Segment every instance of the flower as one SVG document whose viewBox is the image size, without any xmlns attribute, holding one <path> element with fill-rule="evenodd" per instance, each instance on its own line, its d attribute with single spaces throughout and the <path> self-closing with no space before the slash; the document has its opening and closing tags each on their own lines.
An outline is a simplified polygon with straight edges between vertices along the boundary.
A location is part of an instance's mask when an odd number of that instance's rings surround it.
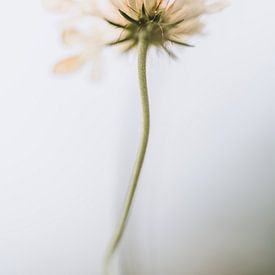
<svg viewBox="0 0 275 275">
<path fill-rule="evenodd" d="M 135 48 L 139 43 L 140 39 L 145 39 L 149 46 L 153 46 L 162 49 L 172 57 L 176 57 L 169 47 L 169 43 L 187 47 L 193 47 L 186 40 L 191 36 L 202 33 L 203 27 L 201 16 L 205 14 L 221 10 L 225 5 L 225 1 L 221 0 L 208 4 L 207 0 L 110 0 L 113 12 L 109 13 L 100 10 L 97 6 L 95 0 L 44 0 L 49 9 L 64 13 L 70 14 L 70 20 L 66 22 L 62 31 L 62 39 L 64 44 L 69 45 L 77 44 L 82 46 L 82 50 L 77 54 L 62 60 L 55 66 L 54 71 L 57 73 L 64 73 L 73 72 L 89 61 L 93 61 L 97 67 L 100 64 L 99 59 L 100 53 L 104 46 L 108 45 L 115 46 L 120 46 L 123 52 L 127 52 Z M 108 35 L 108 31 L 98 31 L 92 27 L 87 31 L 79 31 L 78 24 L 85 18 L 104 21 L 113 27 L 112 31 L 116 34 L 116 38 L 109 41 Z M 116 32 L 115 29 L 121 32 Z"/>
<path fill-rule="evenodd" d="M 125 51 L 130 50 L 136 46 L 141 38 L 147 40 L 149 44 L 164 49 L 169 55 L 174 56 L 174 54 L 168 49 L 167 44 L 171 43 L 183 46 L 191 47 L 192 46 L 185 41 L 188 37 L 202 32 L 203 24 L 200 19 L 201 15 L 211 12 L 215 12 L 224 7 L 225 2 L 224 1 L 208 4 L 203 0 L 176 0 L 172 1 L 166 0 L 116 0 L 114 4 L 121 17 L 114 20 L 105 19 L 112 25 L 123 30 L 122 34 L 119 39 L 109 44 L 111 45 L 124 44 L 126 45 Z"/>
<path fill-rule="evenodd" d="M 187 38 L 191 36 L 202 32 L 203 26 L 201 20 L 201 16 L 207 13 L 216 11 L 220 9 L 224 6 L 221 1 L 210 4 L 207 4 L 206 0 L 110 0 L 114 12 L 109 14 L 97 8 L 95 0 L 45 0 L 48 8 L 70 15 L 70 20 L 67 20 L 63 26 L 62 33 L 62 40 L 65 45 L 80 45 L 81 49 L 77 54 L 67 57 L 55 65 L 55 73 L 65 73 L 75 71 L 90 60 L 94 62 L 94 73 L 98 72 L 100 53 L 104 46 L 121 46 L 124 52 L 130 51 L 138 46 L 138 76 L 140 87 L 140 91 L 143 119 L 143 131 L 132 178 L 119 222 L 108 247 L 104 263 L 104 274 L 108 275 L 113 274 L 112 268 L 112 260 L 118 248 L 125 231 L 130 212 L 133 204 L 148 145 L 150 129 L 150 109 L 146 69 L 147 59 L 147 55 L 149 47 L 154 47 L 165 50 L 171 57 L 175 57 L 174 53 L 168 48 L 170 43 L 186 47 L 192 47 L 187 42 Z M 103 21 L 100 27 L 106 26 L 115 34 L 117 29 L 120 33 L 115 39 L 107 38 L 108 31 L 98 30 L 95 24 L 89 25 L 88 31 L 82 23 L 83 19 L 99 20 Z"/>
</svg>

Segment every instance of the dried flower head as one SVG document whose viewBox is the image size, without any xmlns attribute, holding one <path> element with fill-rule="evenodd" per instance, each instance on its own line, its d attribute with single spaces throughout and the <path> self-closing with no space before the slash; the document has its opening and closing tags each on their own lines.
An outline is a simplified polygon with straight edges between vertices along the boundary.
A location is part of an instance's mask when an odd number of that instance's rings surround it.
<svg viewBox="0 0 275 275">
<path fill-rule="evenodd" d="M 82 51 L 59 62 L 55 67 L 55 73 L 63 73 L 72 72 L 91 60 L 99 64 L 98 59 L 99 54 L 104 46 L 109 45 L 115 45 L 120 46 L 123 52 L 127 52 L 136 47 L 141 39 L 145 39 L 149 46 L 153 46 L 162 49 L 172 57 L 176 57 L 169 48 L 169 44 L 175 44 L 180 46 L 193 47 L 186 41 L 190 36 L 200 34 L 203 29 L 203 24 L 200 17 L 205 14 L 218 11 L 225 6 L 225 0 L 216 0 L 216 2 L 208 4 L 207 0 L 110 0 L 111 8 L 110 12 L 101 11 L 97 6 L 96 0 L 44 0 L 49 9 L 64 13 L 70 14 L 70 20 L 67 20 L 62 31 L 62 36 L 64 44 L 77 44 L 82 45 Z M 116 35 L 115 38 L 110 38 L 108 31 L 104 30 L 96 31 L 94 26 L 88 31 L 84 31 L 80 30 L 79 25 L 80 21 L 86 18 L 108 22 L 113 28 L 109 30 Z M 102 29 L 105 24 L 101 24 Z"/>
<path fill-rule="evenodd" d="M 191 47 L 186 41 L 187 38 L 192 35 L 202 33 L 203 25 L 199 17 L 205 13 L 217 11 L 224 6 L 224 2 L 217 2 L 213 4 L 206 4 L 206 1 L 202 0 L 176 0 L 172 1 L 166 0 L 116 0 L 114 3 L 120 16 L 121 17 L 114 20 L 110 20 L 106 18 L 107 22 L 116 27 L 122 30 L 122 34 L 118 40 L 110 43 L 112 45 L 125 44 L 125 51 L 128 51 L 136 46 L 141 38 L 147 40 L 149 44 L 164 49 L 168 54 L 173 55 L 166 45 L 170 42 L 178 45 Z"/>
</svg>

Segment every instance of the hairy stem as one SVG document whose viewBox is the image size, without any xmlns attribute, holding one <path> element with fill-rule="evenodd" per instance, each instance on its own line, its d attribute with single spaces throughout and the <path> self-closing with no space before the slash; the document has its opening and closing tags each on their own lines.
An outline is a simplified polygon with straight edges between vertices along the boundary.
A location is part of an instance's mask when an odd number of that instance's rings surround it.
<svg viewBox="0 0 275 275">
<path fill-rule="evenodd" d="M 146 64 L 148 48 L 148 44 L 146 39 L 141 39 L 139 43 L 138 65 L 138 69 L 140 88 L 141 98 L 143 113 L 143 132 L 135 166 L 132 179 L 121 216 L 116 230 L 110 243 L 106 256 L 104 269 L 105 275 L 115 275 L 111 273 L 111 265 L 112 259 L 119 245 L 125 231 L 130 212 L 132 207 L 140 175 L 143 165 L 148 143 L 149 138 L 150 122 L 150 114 L 148 93 L 146 71 Z"/>
</svg>

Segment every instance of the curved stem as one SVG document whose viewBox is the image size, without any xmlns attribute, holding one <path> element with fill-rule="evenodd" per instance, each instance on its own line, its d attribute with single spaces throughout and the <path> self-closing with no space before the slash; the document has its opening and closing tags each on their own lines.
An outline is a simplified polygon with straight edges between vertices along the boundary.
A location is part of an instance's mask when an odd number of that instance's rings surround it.
<svg viewBox="0 0 275 275">
<path fill-rule="evenodd" d="M 146 64 L 148 48 L 148 44 L 145 39 L 141 39 L 139 43 L 138 65 L 138 69 L 140 88 L 142 105 L 143 113 L 143 131 L 140 148 L 139 149 L 135 166 L 132 180 L 129 189 L 125 202 L 121 217 L 116 230 L 110 243 L 106 256 L 104 269 L 105 275 L 111 275 L 111 262 L 114 255 L 119 245 L 126 228 L 127 223 L 132 206 L 135 195 L 138 182 L 143 165 L 147 147 L 149 138 L 150 122 L 150 114 L 148 93 L 146 71 Z"/>
</svg>

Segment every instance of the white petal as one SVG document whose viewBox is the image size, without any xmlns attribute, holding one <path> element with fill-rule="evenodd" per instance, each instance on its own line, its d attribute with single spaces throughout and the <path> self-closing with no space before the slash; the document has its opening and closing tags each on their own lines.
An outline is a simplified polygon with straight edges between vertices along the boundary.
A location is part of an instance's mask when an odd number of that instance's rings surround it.
<svg viewBox="0 0 275 275">
<path fill-rule="evenodd" d="M 218 12 L 222 10 L 229 5 L 229 1 L 225 0 L 222 0 L 218 1 L 218 2 L 207 5 L 206 10 L 206 12 L 211 13 Z"/>
<path fill-rule="evenodd" d="M 62 33 L 62 42 L 66 45 L 74 45 L 84 43 L 86 39 L 85 35 L 81 32 L 74 28 L 66 28 Z"/>
<path fill-rule="evenodd" d="M 42 3 L 44 7 L 51 11 L 58 12 L 66 12 L 71 9 L 74 4 L 73 1 L 69 0 L 42 0 Z"/>
</svg>

